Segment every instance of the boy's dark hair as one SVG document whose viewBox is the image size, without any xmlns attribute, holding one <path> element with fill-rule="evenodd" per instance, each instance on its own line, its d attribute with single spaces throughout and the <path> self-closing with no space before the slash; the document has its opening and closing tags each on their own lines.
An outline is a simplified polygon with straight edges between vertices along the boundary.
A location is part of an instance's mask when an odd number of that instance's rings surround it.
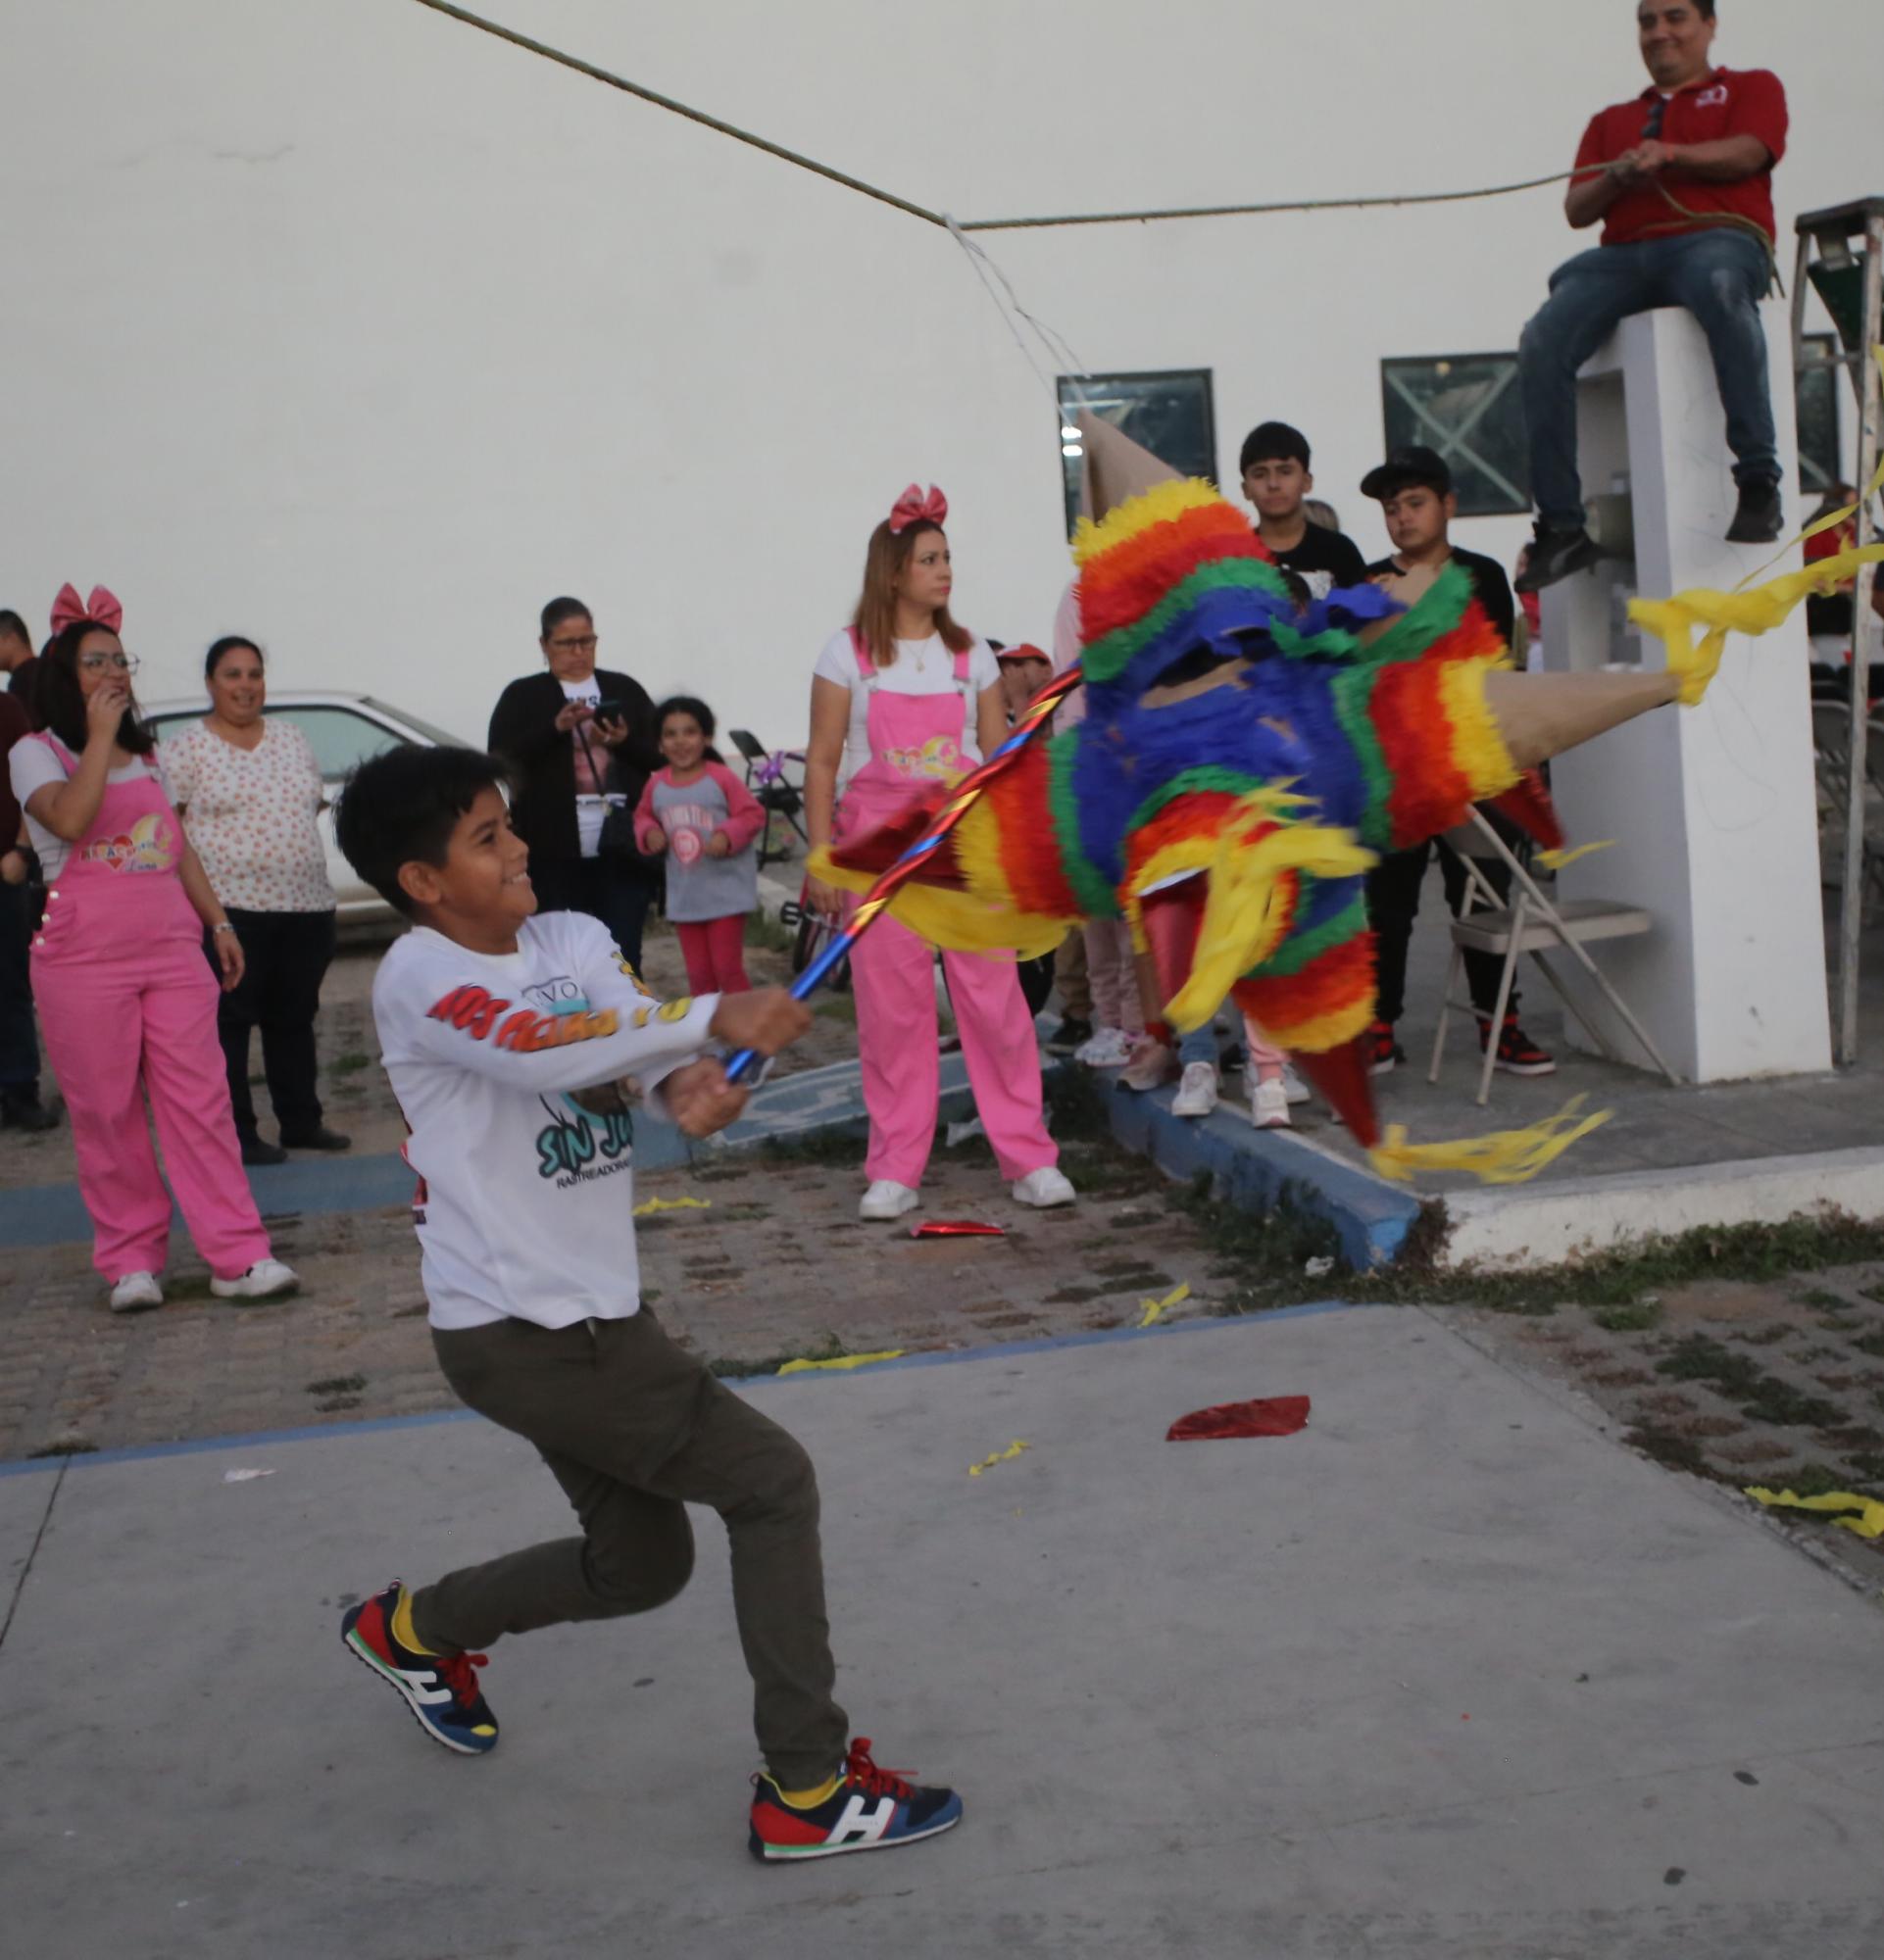
<svg viewBox="0 0 1884 1960">
<path fill-rule="evenodd" d="M 52 638 L 43 654 L 33 705 L 42 726 L 75 755 L 82 753 L 88 741 L 89 727 L 84 695 L 77 676 L 77 652 L 86 635 L 103 630 L 95 621 L 81 619 L 74 622 Z M 138 717 L 134 706 L 125 707 L 116 738 L 118 745 L 133 756 L 149 756 L 155 749 L 155 738 Z"/>
<path fill-rule="evenodd" d="M 507 787 L 505 766 L 491 755 L 470 749 L 401 744 L 360 764 L 347 780 L 334 813 L 335 840 L 343 856 L 359 875 L 403 915 L 414 916 L 416 907 L 398 881 L 402 865 L 416 860 L 439 867 L 445 862 L 453 831 L 483 789 Z"/>
<path fill-rule="evenodd" d="M 23 642 L 30 649 L 33 643 L 31 632 L 22 615 L 10 609 L 0 609 L 0 638 L 15 638 Z"/>
<path fill-rule="evenodd" d="M 1259 425 L 1246 436 L 1239 456 L 1239 475 L 1248 470 L 1255 463 L 1282 459 L 1299 461 L 1306 472 L 1312 467 L 1310 447 L 1305 436 L 1293 426 L 1278 420 L 1269 420 Z"/>
<path fill-rule="evenodd" d="M 593 616 L 588 607 L 582 602 L 570 596 L 561 596 L 550 601 L 542 610 L 540 617 L 541 638 L 547 640 L 557 626 L 572 618 L 582 618 L 593 623 Z"/>
<path fill-rule="evenodd" d="M 222 660 L 228 653 L 244 649 L 254 654 L 258 662 L 265 662 L 263 651 L 257 643 L 247 637 L 238 635 L 226 635 L 214 642 L 207 651 L 204 670 L 206 680 L 213 678 Z"/>
<path fill-rule="evenodd" d="M 723 759 L 713 745 L 717 727 L 715 716 L 705 703 L 694 697 L 675 696 L 663 701 L 655 710 L 654 729 L 658 745 L 666 719 L 670 712 L 684 713 L 695 719 L 706 739 L 705 759 L 723 764 Z"/>
</svg>

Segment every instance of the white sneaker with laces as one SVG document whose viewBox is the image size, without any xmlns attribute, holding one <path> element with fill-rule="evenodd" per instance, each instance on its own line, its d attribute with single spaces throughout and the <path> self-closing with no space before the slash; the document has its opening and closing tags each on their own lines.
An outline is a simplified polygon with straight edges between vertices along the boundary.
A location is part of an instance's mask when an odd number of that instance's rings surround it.
<svg viewBox="0 0 1884 1960">
<path fill-rule="evenodd" d="M 1218 1102 L 1218 1072 L 1213 1064 L 1199 1061 L 1185 1065 L 1177 1092 L 1171 1105 L 1173 1115 L 1188 1118 L 1208 1117 L 1215 1108 Z"/>
<path fill-rule="evenodd" d="M 917 1191 L 891 1180 L 882 1179 L 871 1182 L 860 1204 L 859 1217 L 868 1222 L 889 1222 L 906 1214 L 917 1206 L 919 1200 Z"/>
<path fill-rule="evenodd" d="M 1012 1184 L 1011 1195 L 1015 1201 L 1035 1208 L 1050 1208 L 1071 1204 L 1076 1200 L 1076 1191 L 1065 1175 L 1054 1166 L 1042 1166 Z"/>
<path fill-rule="evenodd" d="M 164 1302 L 164 1297 L 156 1277 L 150 1271 L 138 1271 L 121 1277 L 112 1287 L 109 1298 L 110 1309 L 115 1312 L 133 1312 L 161 1306 Z"/>
<path fill-rule="evenodd" d="M 1289 1105 L 1299 1105 L 1313 1101 L 1313 1092 L 1298 1074 L 1292 1065 L 1285 1063 L 1281 1079 Z"/>
<path fill-rule="evenodd" d="M 1112 1027 L 1101 1027 L 1072 1053 L 1074 1060 L 1086 1066 L 1097 1069 L 1121 1067 L 1130 1059 L 1131 1044 L 1122 1031 Z"/>
<path fill-rule="evenodd" d="M 217 1298 L 241 1299 L 261 1299 L 286 1295 L 299 1287 L 299 1276 L 282 1261 L 270 1257 L 258 1261 L 243 1273 L 231 1279 L 211 1279 L 211 1292 Z"/>
<path fill-rule="evenodd" d="M 1277 1128 L 1292 1127 L 1286 1084 L 1283 1076 L 1253 1082 L 1251 1090 L 1251 1120 L 1257 1128 Z"/>
</svg>

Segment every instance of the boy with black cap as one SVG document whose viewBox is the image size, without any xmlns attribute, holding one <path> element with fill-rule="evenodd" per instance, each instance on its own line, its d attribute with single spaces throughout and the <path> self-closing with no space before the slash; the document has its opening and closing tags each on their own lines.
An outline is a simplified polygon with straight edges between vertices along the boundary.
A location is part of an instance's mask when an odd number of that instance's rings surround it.
<svg viewBox="0 0 1884 1960">
<path fill-rule="evenodd" d="M 1244 494 L 1257 513 L 1256 533 L 1278 564 L 1301 578 L 1314 599 L 1323 599 L 1333 588 L 1359 586 L 1365 578 L 1364 563 L 1357 547 L 1341 532 L 1311 522 L 1304 504 L 1314 484 L 1309 444 L 1301 432 L 1287 423 L 1269 419 L 1252 430 L 1241 447 L 1239 466 Z"/>
<path fill-rule="evenodd" d="M 1493 627 L 1509 647 L 1514 630 L 1514 601 L 1506 574 L 1496 560 L 1452 546 L 1448 529 L 1458 508 L 1450 467 L 1431 448 L 1416 445 L 1398 448 L 1361 482 L 1362 494 L 1380 503 L 1395 554 L 1365 567 L 1365 576 L 1408 607 L 1419 600 L 1451 564 L 1464 570 Z M 1368 876 L 1368 907 L 1377 953 L 1377 1017 L 1369 1033 L 1373 1072 L 1387 1073 L 1406 1059 L 1393 1031 L 1403 1009 L 1408 948 L 1433 840 L 1405 851 L 1384 856 Z M 1552 1074 L 1556 1061 L 1524 1034 L 1516 1019 L 1517 994 L 1513 990 L 1497 1039 L 1496 1067 L 1526 1076 Z M 1465 961 L 1470 992 L 1478 1013 L 1481 1049 L 1491 1041 L 1502 964 L 1488 954 L 1467 952 Z M 1457 914 L 1468 883 L 1464 864 L 1454 851 L 1442 848 L 1439 853 L 1448 907 Z M 1502 898 L 1509 899 L 1510 869 L 1499 859 L 1481 864 L 1480 871 Z M 1504 817 L 1487 812 L 1509 844 L 1522 839 Z"/>
</svg>

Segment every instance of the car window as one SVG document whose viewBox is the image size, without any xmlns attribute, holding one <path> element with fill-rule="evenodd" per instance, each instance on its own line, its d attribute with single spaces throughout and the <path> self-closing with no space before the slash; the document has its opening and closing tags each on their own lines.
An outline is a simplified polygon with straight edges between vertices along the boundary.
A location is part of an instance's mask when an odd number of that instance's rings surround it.
<svg viewBox="0 0 1884 1960">
<path fill-rule="evenodd" d="M 441 728 L 403 709 L 369 698 L 372 705 L 390 716 L 404 726 L 413 729 L 436 746 L 458 748 L 472 747 L 464 738 Z"/>
<path fill-rule="evenodd" d="M 273 716 L 297 727 L 309 740 L 322 778 L 330 780 L 346 776 L 356 765 L 405 741 L 399 733 L 377 721 L 344 708 L 328 706 L 286 706 L 266 710 Z"/>
</svg>

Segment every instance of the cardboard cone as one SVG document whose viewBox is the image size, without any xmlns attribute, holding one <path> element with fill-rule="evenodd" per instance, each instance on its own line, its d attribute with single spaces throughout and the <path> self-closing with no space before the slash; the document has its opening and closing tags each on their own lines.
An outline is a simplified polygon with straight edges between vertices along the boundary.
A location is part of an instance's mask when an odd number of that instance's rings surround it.
<svg viewBox="0 0 1884 1960">
<path fill-rule="evenodd" d="M 1676 700 L 1679 677 L 1665 670 L 1529 674 L 1499 670 L 1485 675 L 1485 701 L 1518 768 L 1526 770 L 1610 729 Z"/>
<path fill-rule="evenodd" d="M 1098 521 L 1121 504 L 1161 483 L 1181 480 L 1180 473 L 1109 422 L 1082 408 L 1075 416 L 1082 441 L 1081 514 Z"/>
</svg>

